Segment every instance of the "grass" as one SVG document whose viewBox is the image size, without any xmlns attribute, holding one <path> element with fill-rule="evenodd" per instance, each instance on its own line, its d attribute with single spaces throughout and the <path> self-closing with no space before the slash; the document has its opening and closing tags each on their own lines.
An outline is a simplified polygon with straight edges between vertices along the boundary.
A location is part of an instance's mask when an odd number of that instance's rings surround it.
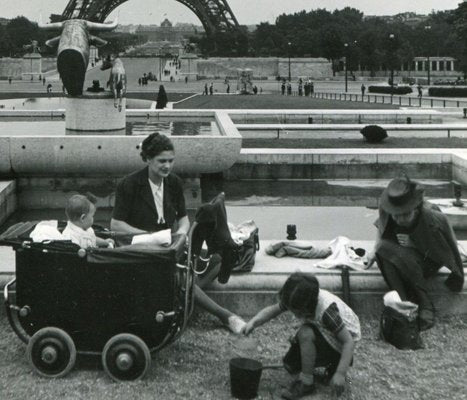
<svg viewBox="0 0 467 400">
<path fill-rule="evenodd" d="M 277 94 L 263 94 L 258 96 L 250 95 L 219 95 L 207 96 L 199 95 L 175 105 L 176 109 L 398 109 L 398 106 L 386 104 L 380 104 L 361 102 L 351 102 L 310 98 L 311 97 L 284 96 Z"/>
<path fill-rule="evenodd" d="M 288 347 L 287 339 L 295 330 L 299 323 L 290 315 L 284 314 L 275 321 L 257 329 L 251 336 L 257 341 L 253 348 L 241 350 L 239 339 L 219 326 L 218 322 L 204 313 L 196 314 L 192 319 L 187 330 L 177 342 L 159 352 L 155 357 L 147 377 L 142 381 L 118 384 L 112 382 L 100 368 L 98 360 L 80 360 L 76 368 L 65 378 L 53 380 L 38 377 L 32 371 L 25 358 L 25 345 L 12 333 L 3 310 L 0 313 L 0 399 L 107 399 L 120 400 L 135 399 L 230 399 L 228 360 L 232 357 L 245 354 L 271 364 L 280 362 Z M 355 353 L 354 366 L 350 371 L 351 393 L 346 399 L 361 400 L 416 400 L 467 399 L 465 388 L 467 341 L 467 320 L 458 317 L 440 320 L 433 329 L 422 334 L 426 348 L 418 351 L 400 351 L 378 339 L 378 321 L 362 319 L 362 339 Z M 283 370 L 267 370 L 263 372 L 258 399 L 278 399 L 283 385 L 287 384 L 290 378 Z M 329 387 L 319 386 L 316 395 L 310 398 L 318 400 L 331 399 Z"/>
</svg>

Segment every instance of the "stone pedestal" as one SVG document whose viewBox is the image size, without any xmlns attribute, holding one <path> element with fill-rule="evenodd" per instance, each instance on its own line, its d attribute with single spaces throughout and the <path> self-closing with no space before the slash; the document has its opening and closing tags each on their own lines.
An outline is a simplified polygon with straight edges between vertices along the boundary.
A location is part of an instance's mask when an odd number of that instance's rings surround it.
<svg viewBox="0 0 467 400">
<path fill-rule="evenodd" d="M 42 76 L 42 56 L 38 53 L 28 53 L 23 56 L 21 68 L 22 70 L 22 80 L 39 80 Z"/>
<path fill-rule="evenodd" d="M 67 97 L 65 102 L 66 108 L 66 127 L 67 131 L 73 131 L 85 133 L 117 131 L 121 131 L 125 130 L 126 120 L 126 113 L 125 108 L 127 99 L 123 98 L 121 111 L 114 106 L 114 99 L 111 92 L 105 91 L 106 92 L 92 93 L 88 92 L 78 97 Z"/>
</svg>

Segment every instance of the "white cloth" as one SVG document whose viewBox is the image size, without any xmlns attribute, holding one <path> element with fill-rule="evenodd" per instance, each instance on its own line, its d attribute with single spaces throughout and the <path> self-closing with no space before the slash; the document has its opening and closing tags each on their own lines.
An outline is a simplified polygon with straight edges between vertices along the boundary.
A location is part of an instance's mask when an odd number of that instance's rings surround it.
<svg viewBox="0 0 467 400">
<path fill-rule="evenodd" d="M 164 190 L 164 181 L 162 180 L 160 185 L 158 186 L 155 184 L 149 179 L 148 179 L 153 196 L 158 216 L 158 220 L 157 223 L 160 224 L 165 223 L 164 214 L 163 204 Z"/>
<path fill-rule="evenodd" d="M 171 243 L 171 229 L 164 230 L 148 234 L 135 235 L 132 240 L 131 244 L 145 243 L 150 244 L 165 246 L 169 246 Z"/>
<path fill-rule="evenodd" d="M 92 247 L 97 247 L 97 240 L 96 236 L 92 227 L 91 227 L 86 230 L 83 229 L 74 224 L 69 220 L 66 227 L 62 233 L 63 240 L 70 240 L 74 243 L 85 249 Z"/>
<path fill-rule="evenodd" d="M 332 254 L 326 258 L 314 264 L 314 266 L 322 268 L 329 269 L 341 266 L 347 266 L 355 270 L 364 270 L 365 266 L 366 256 L 362 257 L 356 254 L 352 248 L 350 239 L 344 236 L 338 236 L 330 242 L 328 246 L 331 248 Z"/>
<path fill-rule="evenodd" d="M 255 222 L 252 220 L 247 220 L 235 226 L 231 223 L 228 223 L 228 227 L 232 238 L 234 242 L 238 245 L 243 245 L 244 240 L 248 239 L 253 231 L 257 228 Z"/>
<path fill-rule="evenodd" d="M 34 229 L 30 234 L 31 239 L 35 242 L 41 242 L 49 240 L 64 240 L 62 235 L 58 229 L 58 220 L 48 220 L 46 221 L 42 221 L 37 224 Z"/>
</svg>

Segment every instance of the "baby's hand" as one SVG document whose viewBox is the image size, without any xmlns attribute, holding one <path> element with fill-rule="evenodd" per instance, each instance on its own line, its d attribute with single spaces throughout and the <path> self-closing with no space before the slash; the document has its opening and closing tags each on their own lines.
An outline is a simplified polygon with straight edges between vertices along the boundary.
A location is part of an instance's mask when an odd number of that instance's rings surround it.
<svg viewBox="0 0 467 400">
<path fill-rule="evenodd" d="M 115 247 L 115 243 L 113 239 L 109 238 L 104 240 L 106 241 L 108 245 L 106 246 L 109 248 L 113 248 Z"/>
<path fill-rule="evenodd" d="M 249 320 L 244 326 L 241 331 L 241 333 L 247 336 L 248 335 L 254 330 L 254 327 L 253 320 Z"/>
</svg>

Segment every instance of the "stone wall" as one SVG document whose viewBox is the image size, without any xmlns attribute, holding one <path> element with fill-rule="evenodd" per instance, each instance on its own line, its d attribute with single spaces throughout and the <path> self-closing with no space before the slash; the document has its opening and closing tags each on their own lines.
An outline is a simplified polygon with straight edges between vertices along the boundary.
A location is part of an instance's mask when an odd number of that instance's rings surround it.
<svg viewBox="0 0 467 400">
<path fill-rule="evenodd" d="M 14 79 L 21 79 L 22 71 L 22 58 L 0 58 L 0 78 L 6 79 L 10 76 Z"/>
<path fill-rule="evenodd" d="M 23 58 L 14 58 L 4 57 L 0 59 L 0 79 L 6 79 L 10 76 L 14 79 L 21 79 L 23 72 L 28 72 L 23 70 L 22 63 L 23 65 Z M 56 57 L 45 57 L 41 59 L 42 63 L 42 72 L 52 71 L 56 69 Z"/>
<path fill-rule="evenodd" d="M 254 78 L 266 77 L 272 79 L 279 75 L 286 77 L 288 76 L 288 58 L 269 58 L 220 58 L 198 59 L 196 64 L 198 77 L 214 78 L 217 77 L 223 78 L 227 76 L 232 77 L 237 77 L 237 69 L 244 69 L 248 68 L 252 70 Z M 304 77 L 323 78 L 332 76 L 331 63 L 324 59 L 320 58 L 294 58 L 290 60 L 291 78 Z"/>
</svg>

